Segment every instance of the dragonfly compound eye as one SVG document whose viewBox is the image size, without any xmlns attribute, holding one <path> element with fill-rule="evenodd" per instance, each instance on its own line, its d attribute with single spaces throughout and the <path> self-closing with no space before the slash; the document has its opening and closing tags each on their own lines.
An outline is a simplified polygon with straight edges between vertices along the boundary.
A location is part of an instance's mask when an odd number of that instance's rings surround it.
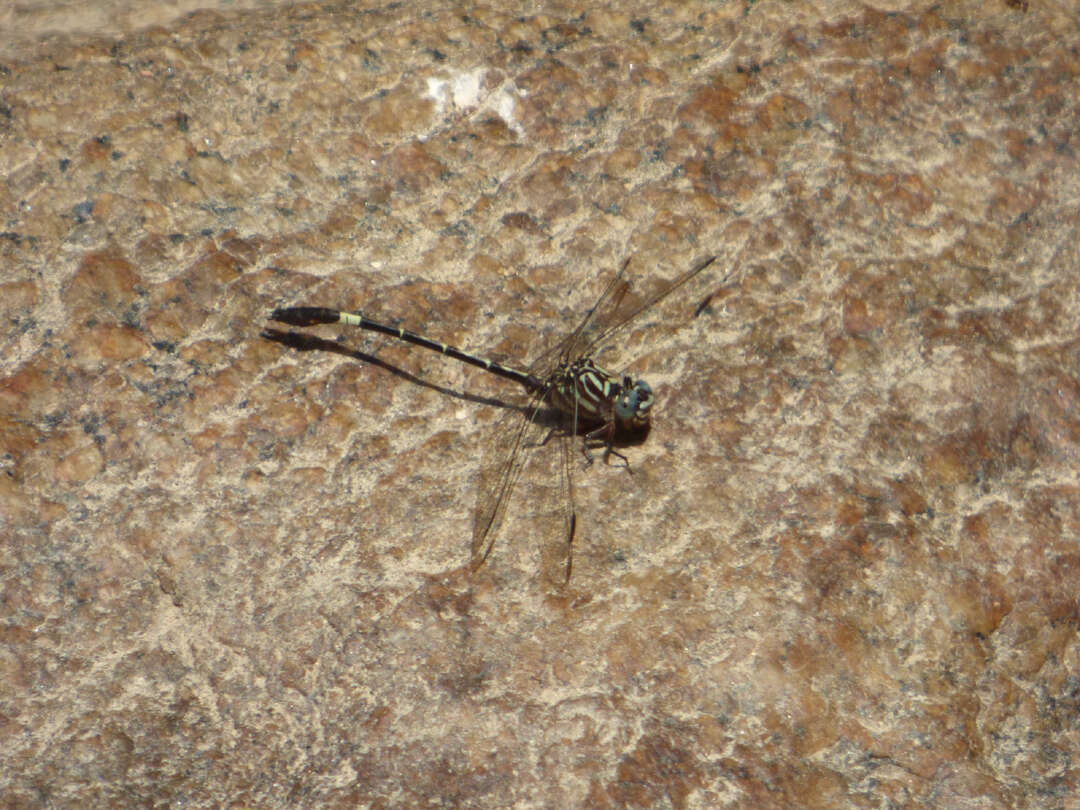
<svg viewBox="0 0 1080 810">
<path fill-rule="evenodd" d="M 632 386 L 625 389 L 619 396 L 615 404 L 615 410 L 616 416 L 620 422 L 636 427 L 643 427 L 649 421 L 649 412 L 654 399 L 651 387 L 644 380 L 638 380 Z"/>
</svg>

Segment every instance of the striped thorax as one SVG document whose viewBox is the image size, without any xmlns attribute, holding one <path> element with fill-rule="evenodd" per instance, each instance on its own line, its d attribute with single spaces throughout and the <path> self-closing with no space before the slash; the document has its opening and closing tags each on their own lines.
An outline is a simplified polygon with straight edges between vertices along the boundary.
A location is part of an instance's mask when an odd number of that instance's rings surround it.
<svg viewBox="0 0 1080 810">
<path fill-rule="evenodd" d="M 590 358 L 580 358 L 558 372 L 549 393 L 549 398 L 555 406 L 568 415 L 576 417 L 579 425 L 600 425 L 627 432 L 639 432 L 649 426 L 650 411 L 654 398 L 650 386 L 643 380 L 634 381 L 628 376 L 621 377 L 597 366 Z"/>
</svg>

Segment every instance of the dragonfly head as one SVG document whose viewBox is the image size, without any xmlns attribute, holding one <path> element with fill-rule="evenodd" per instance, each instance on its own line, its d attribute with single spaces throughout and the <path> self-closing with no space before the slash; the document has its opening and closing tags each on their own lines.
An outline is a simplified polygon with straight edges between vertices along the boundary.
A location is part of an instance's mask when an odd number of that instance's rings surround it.
<svg viewBox="0 0 1080 810">
<path fill-rule="evenodd" d="M 649 426 L 650 412 L 654 399 L 651 387 L 643 380 L 631 381 L 631 377 L 627 376 L 623 380 L 623 389 L 616 399 L 615 406 L 615 414 L 620 427 L 634 431 L 641 430 Z"/>
</svg>

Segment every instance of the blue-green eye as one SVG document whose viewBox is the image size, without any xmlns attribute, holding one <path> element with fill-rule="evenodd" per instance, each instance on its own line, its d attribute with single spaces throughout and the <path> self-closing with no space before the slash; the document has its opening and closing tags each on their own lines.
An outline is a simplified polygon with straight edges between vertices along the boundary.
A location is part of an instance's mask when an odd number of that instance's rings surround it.
<svg viewBox="0 0 1080 810">
<path fill-rule="evenodd" d="M 638 380 L 630 387 L 624 390 L 617 399 L 615 406 L 616 416 L 621 423 L 635 422 L 640 424 L 647 420 L 649 410 L 653 401 L 653 393 L 651 388 L 644 380 Z"/>
</svg>

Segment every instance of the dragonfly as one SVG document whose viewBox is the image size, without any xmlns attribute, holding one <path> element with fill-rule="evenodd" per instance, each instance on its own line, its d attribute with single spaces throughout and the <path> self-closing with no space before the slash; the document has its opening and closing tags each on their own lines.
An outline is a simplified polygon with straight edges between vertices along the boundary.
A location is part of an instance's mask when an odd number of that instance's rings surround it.
<svg viewBox="0 0 1080 810">
<path fill-rule="evenodd" d="M 581 450 L 588 465 L 594 461 L 593 450 L 602 447 L 605 463 L 614 455 L 632 473 L 628 458 L 616 448 L 638 443 L 648 436 L 655 396 L 650 384 L 624 373 L 615 373 L 598 365 L 594 358 L 646 312 L 714 264 L 718 256 L 709 255 L 641 301 L 631 295 L 627 258 L 574 330 L 524 368 L 503 364 L 401 327 L 374 320 L 361 313 L 318 306 L 295 306 L 273 309 L 269 320 L 295 327 L 341 324 L 383 334 L 450 357 L 521 385 L 530 394 L 526 407 L 510 409 L 498 422 L 483 457 L 473 527 L 471 568 L 476 572 L 488 559 L 514 490 L 528 462 L 531 449 L 548 444 L 553 435 L 559 435 L 566 555 L 564 584 L 570 583 L 577 518 L 574 497 L 572 452 L 568 448 L 571 437 L 581 436 Z M 542 418 L 544 407 L 556 409 L 556 425 Z M 540 439 L 546 421 L 548 435 Z M 695 316 L 705 307 L 696 308 Z"/>
</svg>

